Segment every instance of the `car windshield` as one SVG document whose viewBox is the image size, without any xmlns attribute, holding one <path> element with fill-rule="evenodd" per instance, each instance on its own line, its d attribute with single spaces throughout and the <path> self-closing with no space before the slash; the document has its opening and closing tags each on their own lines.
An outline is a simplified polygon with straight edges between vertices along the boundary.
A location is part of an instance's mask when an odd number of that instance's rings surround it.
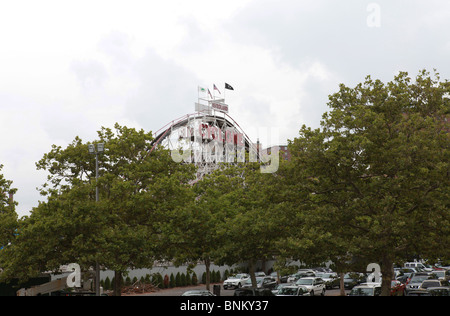
<svg viewBox="0 0 450 316">
<path fill-rule="evenodd" d="M 312 285 L 313 283 L 313 279 L 299 279 L 296 283 L 296 284 L 303 285 Z"/>
<path fill-rule="evenodd" d="M 256 277 L 256 282 L 257 284 L 261 284 L 264 279 L 263 277 Z M 251 278 L 247 279 L 245 283 L 248 284 L 252 284 Z"/>
<path fill-rule="evenodd" d="M 348 273 L 344 275 L 344 279 L 353 279 L 357 278 L 357 274 L 353 273 Z"/>
<path fill-rule="evenodd" d="M 297 295 L 298 288 L 297 290 L 297 288 L 289 287 L 285 287 L 279 290 L 278 294 L 283 295 Z"/>
<path fill-rule="evenodd" d="M 333 276 L 333 274 L 331 273 L 323 273 L 320 275 L 318 275 L 319 277 L 324 278 L 332 278 Z"/>
<path fill-rule="evenodd" d="M 411 283 L 419 283 L 423 282 L 423 281 L 428 279 L 428 276 L 416 276 L 411 279 Z"/>
<path fill-rule="evenodd" d="M 231 277 L 232 278 L 240 279 L 245 277 L 245 274 L 237 274 Z"/>
<path fill-rule="evenodd" d="M 355 288 L 353 289 L 352 289 L 349 295 L 352 296 L 372 296 L 373 294 L 373 288 Z"/>
</svg>

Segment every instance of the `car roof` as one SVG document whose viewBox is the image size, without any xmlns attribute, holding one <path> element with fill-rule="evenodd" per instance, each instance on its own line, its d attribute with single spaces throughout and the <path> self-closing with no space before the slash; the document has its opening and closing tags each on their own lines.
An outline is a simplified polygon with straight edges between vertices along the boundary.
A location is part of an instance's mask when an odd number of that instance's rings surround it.
<svg viewBox="0 0 450 316">
<path fill-rule="evenodd" d="M 366 283 L 362 283 L 359 285 L 355 286 L 355 288 L 369 288 L 380 287 L 381 285 L 380 283 L 370 282 Z"/>
<path fill-rule="evenodd" d="M 186 296 L 192 295 L 199 294 L 211 294 L 211 292 L 207 290 L 189 290 L 185 292 L 182 294 Z"/>
</svg>

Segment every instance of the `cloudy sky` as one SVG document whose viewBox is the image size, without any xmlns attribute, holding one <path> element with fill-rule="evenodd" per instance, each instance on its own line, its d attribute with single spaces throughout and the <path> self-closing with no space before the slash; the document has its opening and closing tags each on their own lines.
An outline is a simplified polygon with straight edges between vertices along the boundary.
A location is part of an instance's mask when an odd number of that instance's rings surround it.
<svg viewBox="0 0 450 316">
<path fill-rule="evenodd" d="M 231 115 L 254 141 L 273 142 L 267 138 L 271 128 L 277 131 L 279 145 L 296 136 L 302 124 L 318 128 L 322 113 L 327 111 L 327 95 L 337 91 L 340 82 L 353 87 L 370 74 L 373 78 L 389 81 L 400 71 L 408 71 L 413 77 L 422 69 L 437 69 L 443 79 L 450 79 L 450 0 L 384 0 L 376 1 L 354 0 L 167 0 L 163 1 L 135 0 L 38 0 L 0 0 L 0 164 L 4 165 L 2 172 L 19 190 L 15 197 L 19 203 L 18 216 L 26 215 L 42 199 L 35 189 L 45 182 L 46 172 L 36 170 L 35 164 L 54 144 L 66 147 L 77 135 L 85 141 L 94 140 L 100 127 L 113 127 L 114 123 L 154 132 L 172 120 L 189 113 L 194 113 L 198 85 L 212 89 L 214 83 L 223 92 L 224 82 L 231 84 L 236 89 L 225 94 Z"/>
</svg>

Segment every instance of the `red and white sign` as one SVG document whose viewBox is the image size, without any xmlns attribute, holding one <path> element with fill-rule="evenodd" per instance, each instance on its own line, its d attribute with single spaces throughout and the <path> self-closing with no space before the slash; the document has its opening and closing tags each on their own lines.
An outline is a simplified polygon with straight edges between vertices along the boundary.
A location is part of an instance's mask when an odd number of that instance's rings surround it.
<svg viewBox="0 0 450 316">
<path fill-rule="evenodd" d="M 223 112 L 228 113 L 228 105 L 227 105 L 223 103 L 213 102 L 209 102 L 211 103 L 211 107 L 215 110 L 217 110 Z"/>
</svg>

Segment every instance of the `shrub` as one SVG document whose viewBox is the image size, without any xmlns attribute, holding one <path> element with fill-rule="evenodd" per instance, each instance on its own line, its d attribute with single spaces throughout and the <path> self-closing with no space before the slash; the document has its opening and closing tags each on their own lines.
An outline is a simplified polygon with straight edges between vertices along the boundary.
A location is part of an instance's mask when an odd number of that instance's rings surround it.
<svg viewBox="0 0 450 316">
<path fill-rule="evenodd" d="M 110 277 L 107 277 L 104 282 L 103 288 L 105 289 L 103 290 L 110 290 L 111 288 L 111 282 L 109 278 Z"/>
<path fill-rule="evenodd" d="M 186 276 L 183 272 L 180 277 L 180 285 L 182 286 L 186 286 L 187 284 L 186 280 Z"/>
<path fill-rule="evenodd" d="M 192 285 L 192 278 L 189 272 L 187 272 L 186 275 L 186 285 L 188 286 Z"/>
<path fill-rule="evenodd" d="M 202 277 L 202 284 L 206 284 L 206 272 L 203 272 Z"/>
<path fill-rule="evenodd" d="M 197 276 L 195 272 L 193 272 L 192 278 L 192 282 L 191 280 L 192 285 L 196 285 L 198 284 L 198 280 Z"/>
</svg>

